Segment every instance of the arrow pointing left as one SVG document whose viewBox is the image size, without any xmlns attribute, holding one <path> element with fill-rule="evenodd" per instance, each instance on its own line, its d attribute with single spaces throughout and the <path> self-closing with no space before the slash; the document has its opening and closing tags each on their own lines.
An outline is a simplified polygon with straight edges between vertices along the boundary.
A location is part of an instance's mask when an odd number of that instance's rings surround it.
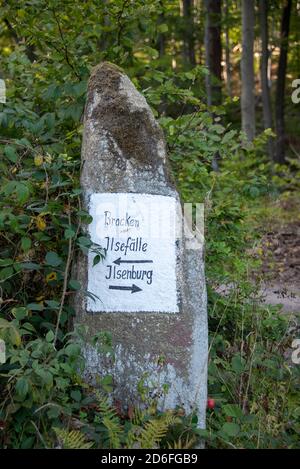
<svg viewBox="0 0 300 469">
<path fill-rule="evenodd" d="M 136 260 L 124 259 L 122 260 L 120 256 L 119 258 L 112 262 L 115 264 L 120 265 L 122 263 L 135 263 L 133 264 L 142 263 L 153 263 L 153 261 L 151 260 Z"/>
</svg>

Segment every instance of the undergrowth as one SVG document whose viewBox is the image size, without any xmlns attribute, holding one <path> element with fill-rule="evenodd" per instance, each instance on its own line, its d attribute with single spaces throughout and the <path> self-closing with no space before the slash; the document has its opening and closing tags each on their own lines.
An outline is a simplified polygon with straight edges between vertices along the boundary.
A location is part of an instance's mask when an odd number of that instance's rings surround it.
<svg viewBox="0 0 300 469">
<path fill-rule="evenodd" d="M 81 123 L 88 73 L 94 58 L 83 54 L 76 72 L 65 62 L 60 63 L 60 74 L 56 70 L 59 54 L 41 57 L 32 65 L 26 57 L 24 47 L 20 44 L 3 64 L 7 68 L 8 102 L 0 108 L 1 195 L 0 208 L 0 287 L 1 299 L 0 336 L 6 343 L 6 360 L 0 367 L 0 440 L 2 448 L 43 448 L 48 447 L 117 448 L 187 448 L 197 444 L 200 437 L 208 447 L 263 448 L 299 447 L 300 414 L 299 367 L 291 365 L 288 355 L 293 336 L 293 319 L 281 314 L 278 308 L 261 305 L 257 286 L 251 273 L 259 271 L 260 261 L 249 252 L 257 244 L 264 229 L 262 204 L 270 209 L 270 216 L 278 216 L 269 201 L 288 191 L 299 194 L 299 168 L 294 160 L 286 167 L 272 167 L 265 157 L 265 145 L 270 133 L 263 134 L 251 145 L 245 143 L 245 137 L 228 124 L 226 106 L 209 110 L 203 103 L 201 89 L 205 72 L 201 66 L 185 73 L 163 72 L 141 66 L 134 80 L 153 107 L 166 134 L 172 171 L 184 202 L 205 203 L 206 229 L 206 263 L 210 344 L 208 394 L 216 400 L 215 409 L 208 410 L 206 431 L 197 429 L 197 417 L 183 415 L 182 409 L 160 413 L 155 402 L 146 400 L 144 408 L 129 409 L 125 414 L 108 401 L 112 387 L 111 377 L 107 376 L 100 384 L 102 394 L 85 384 L 80 376 L 80 367 L 84 366 L 77 334 L 68 332 L 73 313 L 71 298 L 82 287 L 72 276 L 72 260 L 80 249 L 85 255 L 90 248 L 101 257 L 101 252 L 81 231 L 81 225 L 90 222 L 90 216 L 81 209 L 79 180 L 82 127 Z M 112 352 L 109 335 L 104 331 L 97 337 L 101 351 Z M 212 162 L 217 159 L 219 171 L 212 171 Z M 41 31 L 39 40 L 48 44 Z M 226 294 L 219 293 L 224 286 Z"/>
</svg>

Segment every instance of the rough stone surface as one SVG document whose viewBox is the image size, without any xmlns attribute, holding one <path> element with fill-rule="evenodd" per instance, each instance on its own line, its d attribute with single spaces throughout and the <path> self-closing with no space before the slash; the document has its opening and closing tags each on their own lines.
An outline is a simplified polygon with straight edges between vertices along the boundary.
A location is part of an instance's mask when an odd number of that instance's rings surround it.
<svg viewBox="0 0 300 469">
<path fill-rule="evenodd" d="M 115 350 L 115 361 L 105 358 L 87 342 L 84 347 L 84 353 L 87 360 L 86 378 L 94 381 L 96 377 L 111 371 L 115 386 L 114 397 L 122 402 L 124 406 L 137 401 L 137 384 L 144 373 L 148 373 L 148 384 L 168 383 L 170 387 L 167 395 L 161 403 L 162 408 L 173 408 L 177 405 L 184 406 L 187 412 L 197 409 L 200 428 L 204 427 L 207 396 L 207 313 L 203 250 L 186 250 L 184 238 L 178 247 L 179 259 L 181 266 L 177 281 L 181 299 L 180 313 L 172 314 L 153 312 L 115 312 L 111 313 L 87 312 L 87 298 L 82 292 L 78 293 L 75 303 L 76 322 L 87 325 L 91 336 L 100 331 L 111 331 Z M 94 69 L 90 79 L 85 114 L 82 154 L 83 163 L 81 181 L 84 192 L 84 206 L 88 211 L 90 195 L 94 193 L 138 193 L 171 196 L 180 202 L 178 194 L 168 175 L 165 144 L 162 132 L 145 99 L 135 88 L 127 76 L 114 65 L 103 63 Z M 81 281 L 83 291 L 88 289 L 88 256 L 79 259 L 77 263 L 77 278 Z M 164 357 L 165 364 L 161 365 L 159 357 Z"/>
</svg>

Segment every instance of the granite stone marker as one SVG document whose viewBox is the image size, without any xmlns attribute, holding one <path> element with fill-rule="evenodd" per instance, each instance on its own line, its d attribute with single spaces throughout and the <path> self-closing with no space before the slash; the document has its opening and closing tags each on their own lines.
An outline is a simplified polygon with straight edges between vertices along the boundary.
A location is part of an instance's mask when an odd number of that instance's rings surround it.
<svg viewBox="0 0 300 469">
<path fill-rule="evenodd" d="M 199 426 L 204 428 L 207 396 L 207 318 L 204 267 L 202 246 L 198 249 L 188 249 L 185 237 L 182 209 L 178 193 L 169 177 L 166 161 L 166 149 L 162 132 L 145 99 L 136 89 L 127 76 L 117 67 L 108 63 L 102 63 L 93 70 L 89 83 L 85 112 L 82 154 L 83 164 L 81 178 L 81 183 L 84 193 L 84 205 L 94 219 L 88 227 L 92 242 L 105 248 L 106 255 L 103 261 L 95 263 L 95 254 L 91 249 L 89 255 L 80 259 L 77 264 L 77 276 L 83 286 L 75 301 L 76 322 L 89 326 L 89 335 L 102 331 L 111 331 L 115 354 L 115 361 L 106 360 L 88 341 L 84 346 L 86 364 L 85 377 L 93 382 L 97 376 L 112 373 L 114 381 L 114 396 L 125 406 L 137 401 L 137 383 L 146 375 L 149 385 L 169 384 L 168 392 L 160 404 L 164 408 L 184 407 L 188 413 L 197 409 Z"/>
</svg>

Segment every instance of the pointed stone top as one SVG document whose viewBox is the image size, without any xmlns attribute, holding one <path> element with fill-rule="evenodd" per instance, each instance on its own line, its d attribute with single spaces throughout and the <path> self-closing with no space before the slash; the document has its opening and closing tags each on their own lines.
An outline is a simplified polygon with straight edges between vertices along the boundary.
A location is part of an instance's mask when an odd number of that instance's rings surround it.
<svg viewBox="0 0 300 469">
<path fill-rule="evenodd" d="M 82 185 L 99 191 L 132 190 L 132 184 L 139 191 L 138 185 L 153 180 L 155 185 L 171 185 L 165 168 L 166 156 L 166 151 L 163 133 L 152 112 L 144 96 L 138 91 L 130 80 L 120 68 L 108 62 L 104 62 L 94 68 L 89 81 L 84 124 L 85 124 L 83 146 L 84 167 L 82 177 Z"/>
</svg>

